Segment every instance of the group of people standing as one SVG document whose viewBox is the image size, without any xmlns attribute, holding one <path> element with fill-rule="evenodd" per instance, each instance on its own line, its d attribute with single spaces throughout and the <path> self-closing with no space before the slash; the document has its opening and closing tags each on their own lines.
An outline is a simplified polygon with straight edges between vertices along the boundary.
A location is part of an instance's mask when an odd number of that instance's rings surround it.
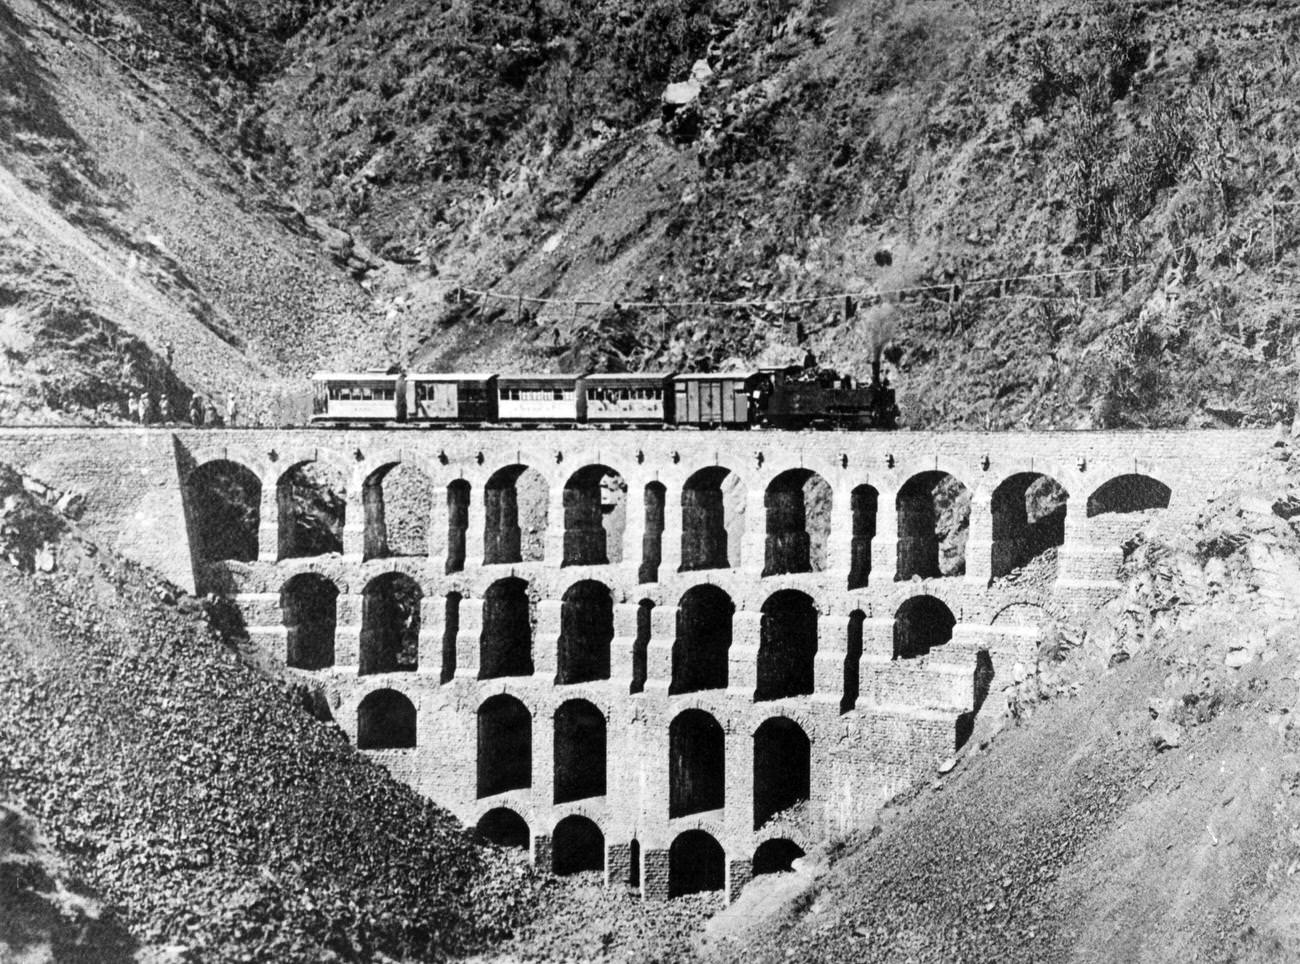
<svg viewBox="0 0 1300 964">
<path fill-rule="evenodd" d="M 127 393 L 124 416 L 130 421 L 142 424 L 172 424 L 182 420 L 174 407 L 170 396 L 164 393 L 141 392 L 137 394 Z M 237 403 L 233 397 L 227 400 L 224 414 L 218 409 L 212 399 L 196 393 L 190 398 L 187 410 L 188 418 L 183 420 L 196 427 L 207 426 L 211 427 L 236 426 L 238 417 Z"/>
</svg>

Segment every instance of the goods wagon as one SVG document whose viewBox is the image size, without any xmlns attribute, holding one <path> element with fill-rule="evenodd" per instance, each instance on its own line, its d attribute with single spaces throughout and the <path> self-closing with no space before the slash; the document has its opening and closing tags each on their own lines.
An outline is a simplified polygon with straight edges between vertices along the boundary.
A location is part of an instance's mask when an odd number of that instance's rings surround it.
<svg viewBox="0 0 1300 964">
<path fill-rule="evenodd" d="M 755 405 L 765 378 L 760 371 L 675 375 L 672 380 L 674 392 L 673 414 L 674 424 L 704 427 L 709 426 L 746 427 L 755 421 L 759 410 Z"/>
</svg>

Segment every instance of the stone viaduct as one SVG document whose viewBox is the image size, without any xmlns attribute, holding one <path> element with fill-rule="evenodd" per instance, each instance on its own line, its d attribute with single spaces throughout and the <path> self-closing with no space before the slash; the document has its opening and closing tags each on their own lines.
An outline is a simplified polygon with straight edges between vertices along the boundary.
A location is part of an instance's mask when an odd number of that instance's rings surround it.
<svg viewBox="0 0 1300 964">
<path fill-rule="evenodd" d="M 561 873 L 593 869 L 654 899 L 714 888 L 735 895 L 754 874 L 784 868 L 813 843 L 861 824 L 886 799 L 951 754 L 968 734 L 990 686 L 1032 662 L 1044 633 L 1115 594 L 1123 544 L 1152 511 L 1192 517 L 1238 468 L 1272 443 L 1267 432 L 846 433 L 552 430 L 126 430 L 0 428 L 0 460 L 85 499 L 84 523 L 100 538 L 186 587 L 231 598 L 266 664 L 319 685 L 340 728 L 395 774 L 497 842 L 528 848 L 534 860 Z"/>
</svg>

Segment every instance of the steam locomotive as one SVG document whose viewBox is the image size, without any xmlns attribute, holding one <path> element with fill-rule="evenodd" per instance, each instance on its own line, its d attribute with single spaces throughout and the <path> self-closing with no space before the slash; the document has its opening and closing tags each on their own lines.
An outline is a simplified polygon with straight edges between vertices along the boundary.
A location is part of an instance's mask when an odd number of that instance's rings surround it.
<svg viewBox="0 0 1300 964">
<path fill-rule="evenodd" d="M 405 373 L 401 372 L 319 373 L 313 376 L 314 400 L 313 423 L 329 426 L 396 423 L 423 426 L 598 426 L 612 428 L 746 428 L 884 430 L 896 428 L 899 413 L 892 388 L 881 377 L 877 361 L 870 384 L 855 384 L 853 379 L 812 365 L 716 373 L 666 374 L 510 375 L 482 373 Z"/>
</svg>

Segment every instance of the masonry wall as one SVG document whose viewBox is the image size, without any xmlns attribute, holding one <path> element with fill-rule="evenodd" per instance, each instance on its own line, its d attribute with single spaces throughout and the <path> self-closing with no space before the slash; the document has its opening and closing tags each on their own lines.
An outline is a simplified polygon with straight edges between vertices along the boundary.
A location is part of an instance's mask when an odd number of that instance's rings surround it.
<svg viewBox="0 0 1300 964">
<path fill-rule="evenodd" d="M 742 886 L 759 843 L 781 837 L 804 847 L 855 826 L 892 794 L 954 750 L 957 717 L 972 710 L 976 656 L 987 650 L 998 680 L 1033 659 L 1043 624 L 1084 611 L 1113 594 L 1122 541 L 1141 518 L 1087 517 L 1087 497 L 1110 479 L 1135 473 L 1169 487 L 1168 513 L 1191 518 L 1224 480 L 1271 443 L 1271 433 L 852 433 L 395 430 L 44 430 L 0 429 L 0 459 L 85 500 L 85 522 L 97 537 L 187 587 L 232 596 L 269 664 L 284 666 L 288 646 L 281 592 L 294 575 L 318 572 L 338 589 L 333 665 L 309 673 L 325 689 L 337 723 L 355 740 L 362 701 L 379 689 L 400 692 L 417 711 L 415 747 L 373 750 L 395 773 L 473 825 L 496 808 L 509 808 L 528 822 L 535 854 L 549 861 L 560 822 L 575 815 L 593 821 L 603 836 L 611 882 L 628 882 L 634 841 L 644 893 L 655 898 L 669 893 L 671 843 L 687 830 L 703 829 L 722 845 L 731 890 Z M 896 581 L 899 489 L 919 472 L 948 472 L 968 489 L 971 504 L 964 576 Z M 992 579 L 993 492 L 1003 480 L 1022 472 L 1044 473 L 1070 496 L 1054 580 Z M 194 510 L 184 484 L 195 469 L 216 459 L 244 465 L 262 482 L 255 561 L 204 561 L 193 549 Z M 305 462 L 325 463 L 347 480 L 343 553 L 280 561 L 278 483 L 285 472 Z M 721 588 L 735 605 L 725 687 L 669 696 L 679 601 L 689 588 L 706 584 Z M 724 733 L 725 799 L 722 808 L 669 819 L 669 731 L 673 718 L 689 708 L 710 713 Z M 545 479 L 548 504 L 539 561 L 484 564 L 488 520 L 483 490 L 494 472 L 525 465 Z M 756 702 L 765 606 L 787 589 L 811 598 L 817 621 L 811 692 Z M 360 675 L 367 585 L 389 572 L 408 575 L 422 591 L 417 669 Z M 754 733 L 776 716 L 797 723 L 810 742 L 810 800 L 756 829 L 754 825 Z M 608 588 L 615 608 L 608 678 L 557 686 L 557 654 L 566 590 L 588 579 Z M 530 785 L 481 798 L 478 793 L 478 708 L 500 693 L 519 699 L 532 720 Z M 605 795 L 554 804 L 555 712 L 574 698 L 588 701 L 605 717 Z M 480 680 L 487 589 L 503 577 L 523 580 L 528 595 L 533 673 Z M 395 464 L 414 467 L 432 488 L 425 553 L 374 557 L 377 485 Z M 728 567 L 682 571 L 683 493 L 692 474 L 713 466 L 726 469 Z M 566 494 L 566 483 L 592 466 L 606 466 L 621 478 L 614 564 L 563 566 L 566 520 L 585 519 L 581 539 L 599 538 L 601 502 Z M 950 641 L 915 659 L 895 659 L 895 624 L 904 604 L 920 595 L 940 600 L 955 621 Z M 854 489 L 869 485 L 878 493 L 869 577 L 851 576 Z M 817 475 L 817 501 L 791 508 L 788 486 L 769 499 L 772 482 L 791 469 Z M 762 575 L 773 545 L 814 571 Z M 649 639 L 638 639 L 638 610 L 652 603 Z M 861 627 L 861 654 L 845 661 L 854 626 Z M 444 622 L 451 595 L 459 598 L 454 632 Z M 806 552 L 799 525 L 821 542 Z M 450 512 L 465 524 L 457 537 Z"/>
</svg>

